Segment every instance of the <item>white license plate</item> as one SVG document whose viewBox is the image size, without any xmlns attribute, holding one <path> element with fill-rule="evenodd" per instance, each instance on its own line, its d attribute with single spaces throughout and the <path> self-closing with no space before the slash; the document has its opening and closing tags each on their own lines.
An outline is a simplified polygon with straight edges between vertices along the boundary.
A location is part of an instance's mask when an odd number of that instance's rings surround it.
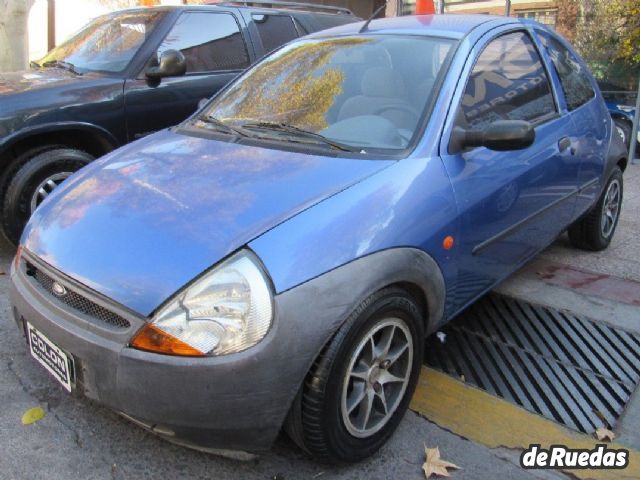
<svg viewBox="0 0 640 480">
<path fill-rule="evenodd" d="M 72 359 L 56 345 L 28 322 L 26 322 L 28 339 L 31 355 L 53 375 L 64 387 L 70 393 L 72 389 Z"/>
</svg>

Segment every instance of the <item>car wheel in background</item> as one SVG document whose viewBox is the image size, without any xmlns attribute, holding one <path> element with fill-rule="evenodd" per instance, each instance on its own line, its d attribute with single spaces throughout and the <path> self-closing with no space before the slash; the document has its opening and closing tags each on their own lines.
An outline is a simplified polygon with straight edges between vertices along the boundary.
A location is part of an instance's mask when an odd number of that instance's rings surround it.
<svg viewBox="0 0 640 480">
<path fill-rule="evenodd" d="M 615 167 L 608 180 L 601 196 L 594 208 L 583 218 L 569 228 L 569 237 L 573 246 L 586 250 L 599 251 L 608 247 L 615 232 L 619 219 L 623 197 L 623 179 L 622 172 L 619 167 Z"/>
<path fill-rule="evenodd" d="M 399 288 L 387 288 L 376 293 L 361 304 L 330 341 L 316 360 L 307 377 L 287 422 L 287 431 L 302 448 L 318 458 L 332 463 L 353 462 L 366 458 L 378 450 L 395 430 L 407 409 L 416 385 L 422 361 L 424 337 L 424 327 L 419 307 L 411 296 Z"/>
<path fill-rule="evenodd" d="M 15 173 L 7 186 L 2 207 L 2 222 L 3 232 L 7 239 L 17 245 L 23 229 L 34 210 L 55 188 L 73 173 L 92 161 L 94 157 L 85 152 L 75 149 L 60 147 L 43 151 L 39 151 L 30 157 Z"/>
</svg>

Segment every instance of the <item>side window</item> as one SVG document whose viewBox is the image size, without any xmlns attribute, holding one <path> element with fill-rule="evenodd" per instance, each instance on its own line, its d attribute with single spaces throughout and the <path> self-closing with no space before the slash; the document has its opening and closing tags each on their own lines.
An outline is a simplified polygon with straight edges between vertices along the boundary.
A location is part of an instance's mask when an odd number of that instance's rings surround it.
<svg viewBox="0 0 640 480">
<path fill-rule="evenodd" d="M 546 32 L 542 31 L 538 31 L 539 36 L 551 60 L 560 80 L 569 111 L 573 110 L 584 104 L 596 95 L 585 69 L 575 56 L 558 41 Z"/>
<path fill-rule="evenodd" d="M 270 52 L 290 41 L 298 37 L 298 33 L 295 27 L 292 17 L 283 15 L 252 14 L 252 18 L 256 26 L 266 53 Z"/>
<path fill-rule="evenodd" d="M 170 49 L 180 50 L 185 56 L 187 61 L 187 74 L 231 70 L 240 70 L 246 68 L 249 64 L 249 58 L 243 38 L 235 19 L 231 14 L 217 13 L 183 13 L 178 19 L 175 24 L 158 49 L 158 56 L 164 51 Z"/>
<path fill-rule="evenodd" d="M 533 43 L 525 32 L 517 32 L 504 35 L 490 42 L 480 54 L 468 80 L 456 122 L 464 128 L 480 128 L 496 120 L 523 120 L 535 122 L 556 113 L 556 109 L 547 75 Z"/>
</svg>

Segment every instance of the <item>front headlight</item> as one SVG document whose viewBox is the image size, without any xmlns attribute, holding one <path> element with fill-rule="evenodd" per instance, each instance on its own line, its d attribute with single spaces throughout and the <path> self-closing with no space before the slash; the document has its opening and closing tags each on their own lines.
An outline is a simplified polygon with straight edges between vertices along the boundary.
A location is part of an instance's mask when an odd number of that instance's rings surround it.
<svg viewBox="0 0 640 480">
<path fill-rule="evenodd" d="M 131 342 L 131 347 L 161 353 L 194 356 L 223 355 L 242 351 L 258 343 L 267 333 L 271 325 L 273 314 L 271 289 L 267 277 L 254 254 L 247 250 L 243 250 L 211 270 L 179 294 L 158 312 L 148 324 L 140 330 Z"/>
</svg>

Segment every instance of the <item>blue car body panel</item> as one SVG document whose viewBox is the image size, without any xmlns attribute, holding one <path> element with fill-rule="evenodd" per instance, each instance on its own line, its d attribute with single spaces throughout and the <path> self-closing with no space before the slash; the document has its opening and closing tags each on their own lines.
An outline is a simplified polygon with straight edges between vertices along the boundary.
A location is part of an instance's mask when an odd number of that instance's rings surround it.
<svg viewBox="0 0 640 480">
<path fill-rule="evenodd" d="M 102 294 L 143 315 L 148 315 L 166 299 L 205 270 L 255 237 L 318 202 L 390 165 L 394 161 L 330 158 L 217 142 L 164 131 L 125 147 L 91 164 L 62 186 L 38 209 L 23 235 L 24 246 L 54 267 Z"/>
<path fill-rule="evenodd" d="M 185 285 L 237 249 L 248 244 L 263 261 L 278 294 L 356 259 L 388 248 L 419 247 L 436 261 L 444 277 L 447 293 L 444 321 L 505 277 L 551 241 L 590 206 L 600 190 L 611 126 L 601 120 L 605 105 L 594 81 L 595 98 L 575 111 L 568 113 L 559 81 L 541 44 L 535 43 L 545 63 L 558 108 L 558 116 L 536 127 L 535 145 L 522 151 L 498 152 L 482 149 L 450 156 L 447 149 L 455 108 L 465 88 L 465 80 L 482 48 L 498 34 L 525 29 L 536 43 L 535 24 L 501 16 L 411 16 L 372 22 L 368 31 L 414 35 L 435 35 L 460 40 L 433 104 L 431 117 L 414 150 L 402 160 L 336 158 L 220 142 L 174 132 L 162 132 L 124 148 L 91 165 L 67 182 L 39 208 L 22 236 L 25 247 L 66 274 L 139 313 L 148 315 Z M 355 34 L 362 25 L 354 23 L 311 35 L 316 37 Z M 517 197 L 505 212 L 495 207 L 507 188 L 513 188 Z M 441 246 L 445 236 L 455 237 L 455 247 L 448 251 Z M 573 154 L 559 148 L 559 141 L 568 136 Z M 101 188 L 88 188 L 87 182 L 99 183 Z M 590 134 L 578 138 L 586 127 Z"/>
<path fill-rule="evenodd" d="M 633 105 L 629 105 L 627 108 L 623 109 L 620 108 L 620 102 L 605 99 L 606 106 L 611 115 L 621 117 L 632 123 L 635 115 L 635 108 Z"/>
</svg>

